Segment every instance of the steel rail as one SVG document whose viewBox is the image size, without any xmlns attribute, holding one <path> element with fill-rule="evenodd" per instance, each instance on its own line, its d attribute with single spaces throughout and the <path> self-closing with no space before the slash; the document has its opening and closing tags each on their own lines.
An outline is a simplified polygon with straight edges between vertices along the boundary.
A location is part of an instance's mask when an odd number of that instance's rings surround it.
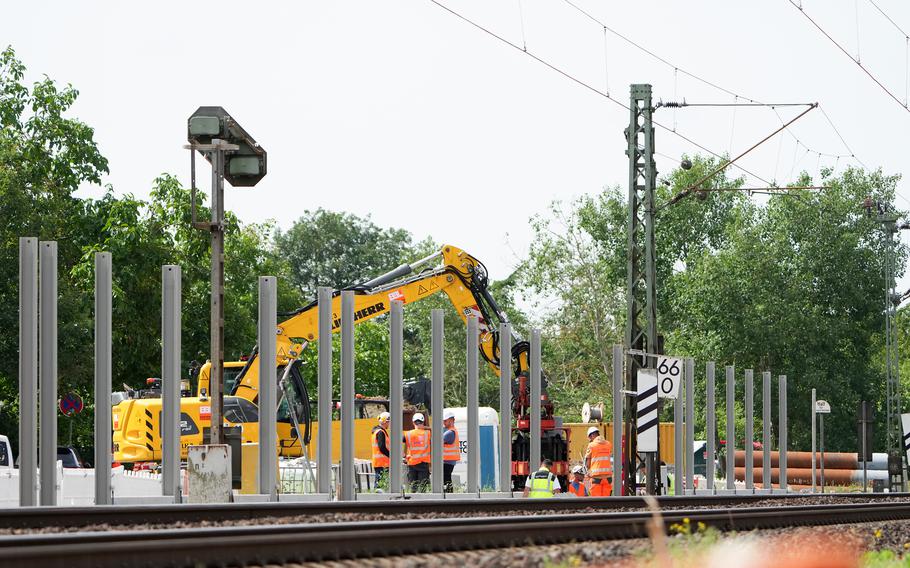
<svg viewBox="0 0 910 568">
<path fill-rule="evenodd" d="M 115 527 L 162 524 L 251 520 L 273 517 L 284 518 L 288 517 L 359 513 L 410 514 L 429 516 L 440 513 L 501 513 L 549 510 L 572 511 L 593 509 L 606 511 L 633 508 L 647 508 L 643 497 L 627 496 L 621 497 L 537 500 L 513 498 L 398 499 L 381 501 L 325 502 L 275 502 L 212 504 L 117 505 L 93 507 L 42 507 L 0 508 L 0 529 L 21 529 L 51 527 L 84 527 L 100 525 Z M 779 501 L 783 503 L 797 499 L 812 499 L 812 494 L 707 495 L 668 497 L 657 497 L 660 507 L 716 507 L 747 504 L 758 501 Z M 825 499 L 884 501 L 900 498 L 910 498 L 910 493 L 845 493 L 841 494 L 825 494 Z"/>
<path fill-rule="evenodd" d="M 431 519 L 178 529 L 36 534 L 0 537 L 0 565 L 13 567 L 56 566 L 71 568 L 86 566 L 182 566 L 235 565 L 319 561 L 567 542 L 646 537 L 651 514 L 648 510 L 631 512 L 557 514 L 521 516 Z M 724 530 L 745 530 L 910 519 L 910 502 L 874 503 L 716 509 L 677 509 L 662 512 L 666 526 L 688 520 Z"/>
</svg>

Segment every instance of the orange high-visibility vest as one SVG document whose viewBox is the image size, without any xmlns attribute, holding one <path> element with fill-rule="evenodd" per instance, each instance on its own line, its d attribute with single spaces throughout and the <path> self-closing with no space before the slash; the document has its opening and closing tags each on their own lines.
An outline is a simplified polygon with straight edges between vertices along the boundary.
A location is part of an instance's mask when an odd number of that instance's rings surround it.
<svg viewBox="0 0 910 568">
<path fill-rule="evenodd" d="M 461 454 L 459 436 L 457 428 L 453 427 L 451 430 L 456 435 L 452 444 L 443 444 L 443 461 L 460 461 Z"/>
<path fill-rule="evenodd" d="M 568 491 L 573 494 L 580 497 L 588 496 L 588 492 L 585 486 L 584 482 L 578 482 L 576 488 L 576 482 L 570 481 L 568 484 Z"/>
<path fill-rule="evenodd" d="M 389 456 L 382 453 L 378 443 L 377 434 L 382 431 L 385 435 L 385 442 L 386 450 L 390 450 L 389 445 L 389 435 L 387 431 L 379 426 L 373 428 L 371 439 L 372 437 L 372 466 L 375 468 L 379 467 L 388 468 L 390 464 L 390 460 Z"/>
<path fill-rule="evenodd" d="M 431 457 L 430 434 L 429 430 L 419 428 L 415 428 L 406 432 L 405 437 L 408 451 L 407 460 L 408 465 L 415 465 L 421 463 L 431 463 Z"/>
<path fill-rule="evenodd" d="M 612 457 L 612 445 L 609 441 L 605 441 L 598 443 L 593 443 L 589 446 L 591 451 L 590 454 L 590 464 L 589 473 L 591 477 L 607 477 L 612 476 L 613 472 Z"/>
</svg>

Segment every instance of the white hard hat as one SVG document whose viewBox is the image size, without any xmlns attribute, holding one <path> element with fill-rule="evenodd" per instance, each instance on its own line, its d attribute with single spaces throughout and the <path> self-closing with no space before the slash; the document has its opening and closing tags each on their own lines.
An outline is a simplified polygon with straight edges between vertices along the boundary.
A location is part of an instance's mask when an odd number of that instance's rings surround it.
<svg viewBox="0 0 910 568">
<path fill-rule="evenodd" d="M 454 419 L 455 417 L 455 413 L 451 410 L 447 410 L 444 412 L 443 419 L 445 420 Z"/>
<path fill-rule="evenodd" d="M 381 422 L 387 420 L 389 420 L 391 416 L 389 412 L 383 412 L 378 415 L 378 421 Z"/>
<path fill-rule="evenodd" d="M 571 473 L 575 474 L 578 473 L 584 474 L 585 470 L 584 466 L 580 465 L 576 465 L 571 469 Z"/>
<path fill-rule="evenodd" d="M 587 436 L 591 436 L 590 435 L 595 433 L 598 434 L 600 433 L 598 428 L 593 426 L 587 430 Z"/>
<path fill-rule="evenodd" d="M 414 414 L 412 418 L 413 422 L 425 422 L 425 418 L 423 414 L 418 412 Z"/>
</svg>

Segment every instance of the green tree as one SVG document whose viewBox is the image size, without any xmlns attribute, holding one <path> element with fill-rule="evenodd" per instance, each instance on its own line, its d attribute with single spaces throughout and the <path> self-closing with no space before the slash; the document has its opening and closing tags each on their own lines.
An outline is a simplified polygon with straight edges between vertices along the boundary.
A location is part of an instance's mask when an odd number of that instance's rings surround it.
<svg viewBox="0 0 910 568">
<path fill-rule="evenodd" d="M 277 232 L 275 242 L 279 255 L 287 261 L 288 277 L 304 297 L 314 298 L 317 286 L 328 286 L 338 289 L 358 283 L 366 277 L 377 276 L 393 269 L 406 260 L 412 260 L 409 254 L 412 247 L 410 232 L 399 229 L 384 229 L 375 225 L 369 218 L 362 218 L 349 213 L 328 211 L 320 208 L 315 211 L 307 211 L 286 231 Z"/>
<path fill-rule="evenodd" d="M 704 401 L 704 361 L 737 365 L 737 400 L 743 396 L 743 368 L 789 375 L 790 409 L 807 408 L 811 387 L 837 404 L 828 428 L 836 449 L 854 450 L 854 413 L 858 399 L 882 401 L 884 387 L 876 366 L 880 356 L 882 265 L 883 251 L 879 225 L 859 207 L 865 196 L 893 205 L 896 177 L 850 169 L 836 177 L 825 171 L 821 180 L 828 189 L 817 192 L 785 191 L 757 204 L 741 192 L 721 191 L 741 186 L 742 180 L 715 177 L 703 194 L 686 198 L 670 208 L 659 205 L 656 229 L 657 262 L 658 328 L 665 337 L 667 353 L 696 357 L 696 400 Z M 539 319 L 547 333 L 544 346 L 554 394 L 561 405 L 560 414 L 571 418 L 582 400 L 607 400 L 609 356 L 603 348 L 620 341 L 625 327 L 626 215 L 625 192 L 614 188 L 568 205 L 557 204 L 551 217 L 536 220 L 537 237 L 526 266 L 528 288 L 554 306 Z M 696 158 L 690 171 L 675 170 L 656 194 L 660 205 L 715 167 L 715 161 Z M 793 410 L 790 417 L 792 445 L 806 447 L 809 428 L 807 415 Z M 902 267 L 908 252 L 900 246 L 897 265 Z M 808 186 L 812 181 L 805 175 L 795 183 Z"/>
<path fill-rule="evenodd" d="M 58 335 L 60 356 L 58 360 L 61 393 L 72 390 L 85 394 L 91 379 L 91 359 L 79 355 L 91 352 L 90 306 L 73 287 L 68 270 L 81 256 L 80 242 L 97 228 L 97 223 L 84 211 L 84 202 L 72 196 L 81 183 L 100 183 L 101 176 L 108 171 L 107 161 L 98 150 L 92 128 L 67 114 L 79 95 L 71 85 L 61 87 L 47 76 L 29 86 L 24 81 L 26 69 L 10 46 L 0 53 L 0 219 L 0 263 L 8 268 L 18 265 L 18 238 L 25 236 L 58 241 L 59 292 L 58 307 L 59 320 L 69 322 Z M 0 432 L 10 436 L 15 448 L 18 441 L 18 309 L 18 270 L 0 271 L 0 303 L 7 307 L 0 315 L 0 382 L 0 398 L 6 405 L 0 413 Z"/>
</svg>

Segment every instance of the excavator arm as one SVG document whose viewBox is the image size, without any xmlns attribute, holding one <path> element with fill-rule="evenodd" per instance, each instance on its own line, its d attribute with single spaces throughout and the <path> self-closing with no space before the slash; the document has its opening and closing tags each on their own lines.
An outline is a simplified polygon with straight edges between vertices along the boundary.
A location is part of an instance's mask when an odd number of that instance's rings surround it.
<svg viewBox="0 0 910 568">
<path fill-rule="evenodd" d="M 399 300 L 406 304 L 413 303 L 442 292 L 446 294 L 463 321 L 472 315 L 478 317 L 480 353 L 498 376 L 501 355 L 499 348 L 499 324 L 509 321 L 489 293 L 487 272 L 482 263 L 462 250 L 446 244 L 436 253 L 411 264 L 404 264 L 385 274 L 370 280 L 344 289 L 355 291 L 354 317 L 356 325 L 390 312 L 392 300 Z M 317 303 L 313 302 L 296 311 L 290 318 L 280 323 L 277 330 L 278 365 L 284 365 L 290 360 L 298 358 L 304 349 L 318 338 Z M 258 397 L 258 354 L 254 351 L 237 381 L 232 394 L 255 402 Z M 527 372 L 529 345 L 512 330 L 513 347 L 510 356 L 513 362 L 515 376 Z M 340 330 L 340 291 L 335 291 L 332 300 L 332 333 Z"/>
</svg>

